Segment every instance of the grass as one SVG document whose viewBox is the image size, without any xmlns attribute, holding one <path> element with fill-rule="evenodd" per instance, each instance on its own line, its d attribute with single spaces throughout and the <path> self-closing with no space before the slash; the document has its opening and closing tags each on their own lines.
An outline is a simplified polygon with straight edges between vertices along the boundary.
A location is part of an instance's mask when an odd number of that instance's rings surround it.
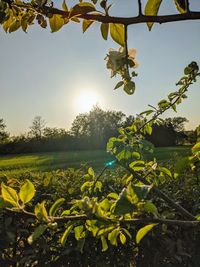
<svg viewBox="0 0 200 267">
<path fill-rule="evenodd" d="M 97 170 L 103 168 L 106 162 L 112 160 L 112 156 L 107 153 L 103 150 L 98 150 L 94 151 L 84 151 L 62 152 L 44 153 L 15 155 L 3 156 L 0 157 L 0 176 L 5 175 L 16 175 L 20 174 L 24 172 L 28 172 L 49 171 L 59 169 L 65 169 L 71 167 L 80 167 L 81 163 L 86 163 L 92 167 Z M 183 156 L 187 155 L 191 152 L 189 147 L 168 147 L 166 148 L 156 148 L 151 158 L 155 157 L 159 161 L 167 161 L 173 159 L 176 155 Z"/>
</svg>

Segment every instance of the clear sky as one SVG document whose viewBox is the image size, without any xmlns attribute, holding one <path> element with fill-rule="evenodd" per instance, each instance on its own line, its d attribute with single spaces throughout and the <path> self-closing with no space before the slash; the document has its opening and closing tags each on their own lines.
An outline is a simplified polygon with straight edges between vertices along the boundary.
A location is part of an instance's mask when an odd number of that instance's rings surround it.
<svg viewBox="0 0 200 267">
<path fill-rule="evenodd" d="M 87 91 L 93 91 L 96 95 L 98 104 L 104 109 L 121 110 L 127 115 L 139 113 L 149 104 L 155 104 L 169 93 L 175 89 L 175 84 L 181 76 L 185 66 L 193 60 L 200 64 L 200 21 L 189 21 L 155 25 L 150 33 L 145 24 L 129 26 L 129 47 L 137 48 L 137 60 L 140 64 L 137 69 L 138 75 L 136 79 L 136 93 L 132 96 L 128 96 L 121 89 L 113 90 L 118 78 L 110 79 L 110 73 L 106 68 L 104 59 L 109 48 L 119 48 L 110 38 L 106 43 L 101 37 L 98 23 L 94 24 L 86 33 L 82 34 L 81 25 L 74 23 L 65 26 L 59 32 L 51 34 L 49 29 L 42 29 L 37 25 L 30 28 L 27 35 L 20 30 L 11 34 L 6 34 L 0 29 L 0 115 L 6 122 L 8 131 L 12 134 L 19 134 L 27 131 L 34 117 L 40 114 L 49 127 L 60 127 L 68 129 L 77 114 L 81 112 L 80 105 L 80 95 Z M 178 109 L 178 113 L 168 112 L 165 116 L 183 116 L 189 119 L 188 129 L 196 127 L 200 122 L 200 80 L 190 88 L 189 97 Z M 111 15 L 132 16 L 136 14 L 134 0 L 113 0 L 114 4 Z M 176 12 L 172 1 L 164 1 L 160 14 Z M 191 9 L 200 10 L 200 0 L 191 0 Z"/>
</svg>

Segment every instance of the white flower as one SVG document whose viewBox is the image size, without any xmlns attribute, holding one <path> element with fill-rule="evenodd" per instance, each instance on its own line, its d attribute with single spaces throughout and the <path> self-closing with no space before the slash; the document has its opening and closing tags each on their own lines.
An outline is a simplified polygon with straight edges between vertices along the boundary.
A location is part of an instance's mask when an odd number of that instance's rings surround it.
<svg viewBox="0 0 200 267">
<path fill-rule="evenodd" d="M 107 59 L 107 68 L 110 69 L 111 69 L 111 77 L 115 76 L 118 72 L 119 75 L 121 71 L 122 73 L 126 67 L 127 62 L 126 57 L 126 52 L 125 48 L 121 47 L 120 48 L 118 51 L 113 49 L 110 49 L 108 54 L 105 59 L 106 61 Z M 137 67 L 138 65 L 138 64 L 135 60 L 136 49 L 132 49 L 134 48 L 128 50 L 128 62 L 130 67 Z"/>
</svg>

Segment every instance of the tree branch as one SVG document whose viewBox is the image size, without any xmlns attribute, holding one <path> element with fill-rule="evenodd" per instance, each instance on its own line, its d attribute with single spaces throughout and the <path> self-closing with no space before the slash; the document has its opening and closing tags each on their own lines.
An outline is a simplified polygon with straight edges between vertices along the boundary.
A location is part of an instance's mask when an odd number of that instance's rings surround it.
<svg viewBox="0 0 200 267">
<path fill-rule="evenodd" d="M 141 10 L 140 1 L 138 0 L 139 6 L 139 15 L 135 17 L 118 17 L 106 15 L 101 15 L 97 10 L 97 13 L 86 14 L 82 14 L 75 16 L 82 19 L 91 20 L 104 23 L 117 23 L 125 25 L 139 24 L 143 23 L 152 22 L 161 24 L 164 23 L 181 21 L 190 20 L 199 20 L 200 18 L 200 12 L 189 12 L 181 14 L 175 14 L 156 16 L 148 16 L 141 14 L 140 15 Z M 70 12 L 68 11 L 61 10 L 57 8 L 49 7 L 45 6 L 41 8 L 35 7 L 31 6 L 33 5 L 22 3 L 24 4 L 18 3 L 12 3 L 11 6 L 16 6 L 21 8 L 34 10 L 38 13 L 40 13 L 44 15 L 55 14 L 61 15 L 64 18 L 69 18 L 69 16 Z"/>
<path fill-rule="evenodd" d="M 125 25 L 139 24 L 143 23 L 152 22 L 161 24 L 164 23 L 181 21 L 188 20 L 199 20 L 200 18 L 200 12 L 188 12 L 190 13 L 178 14 L 167 15 L 155 16 L 151 16 L 141 15 L 134 17 L 119 17 L 107 16 L 109 15 L 104 16 L 99 14 L 82 14 L 78 16 L 79 18 L 96 21 L 98 22 L 109 23 L 117 23 Z M 55 14 L 59 14 L 64 17 L 68 17 L 70 12 L 66 12 L 58 9 L 52 8 L 46 8 L 44 9 L 45 13 Z"/>
<path fill-rule="evenodd" d="M 177 225 L 183 227 L 199 227 L 200 225 L 200 221 L 196 220 L 195 216 L 194 219 L 189 221 L 181 220 L 174 220 L 155 218 L 148 218 L 118 219 L 112 219 L 108 217 L 106 217 L 101 219 L 106 221 L 104 222 L 114 223 L 114 224 L 118 223 L 122 225 L 124 224 L 127 225 L 127 224 L 134 225 L 144 225 L 152 223 L 164 224 L 169 225 Z M 60 217 L 49 217 L 49 221 L 60 223 L 65 223 L 69 221 L 84 221 L 94 219 L 84 214 L 82 215 L 71 215 Z M 21 217 L 37 219 L 34 213 L 29 212 L 22 210 L 15 210 L 7 208 L 6 211 L 12 214 L 19 215 L 21 219 Z"/>
</svg>

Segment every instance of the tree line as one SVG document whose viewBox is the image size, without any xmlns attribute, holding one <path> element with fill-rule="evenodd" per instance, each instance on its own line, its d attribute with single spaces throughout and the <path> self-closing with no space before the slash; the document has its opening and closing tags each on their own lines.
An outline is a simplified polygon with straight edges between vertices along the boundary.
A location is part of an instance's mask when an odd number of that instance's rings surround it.
<svg viewBox="0 0 200 267">
<path fill-rule="evenodd" d="M 23 153 L 41 152 L 60 151 L 80 150 L 101 149 L 105 148 L 108 140 L 110 137 L 117 136 L 120 128 L 130 126 L 137 118 L 137 116 L 126 116 L 123 112 L 110 110 L 106 111 L 102 109 L 98 106 L 94 106 L 90 112 L 78 114 L 72 123 L 70 130 L 66 130 L 63 128 L 47 127 L 45 122 L 41 116 L 36 116 L 33 120 L 28 132 L 27 133 L 15 136 L 11 136 L 6 130 L 6 125 L 3 119 L 0 119 L 0 154 Z M 173 118 L 167 118 L 162 120 L 158 123 L 154 124 L 152 128 L 152 135 L 146 135 L 145 138 L 156 146 L 172 146 L 184 144 L 192 144 L 196 142 L 198 134 L 199 128 L 193 131 L 185 131 L 185 123 L 189 121 L 183 117 L 175 117 Z"/>
</svg>

